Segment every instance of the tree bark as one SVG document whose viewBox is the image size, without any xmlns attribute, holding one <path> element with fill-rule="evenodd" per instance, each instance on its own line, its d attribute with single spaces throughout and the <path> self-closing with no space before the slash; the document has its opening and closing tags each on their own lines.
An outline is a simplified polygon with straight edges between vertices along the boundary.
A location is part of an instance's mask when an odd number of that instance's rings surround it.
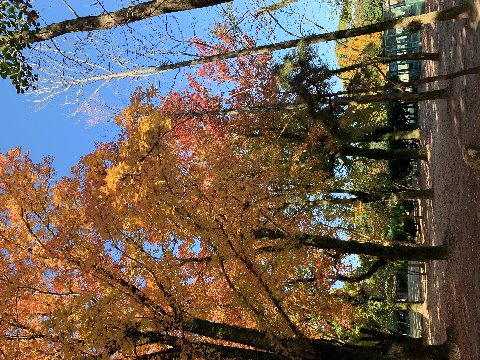
<svg viewBox="0 0 480 360">
<path fill-rule="evenodd" d="M 363 340 L 370 341 L 378 341 L 378 346 L 383 349 L 384 353 L 388 355 L 392 359 L 406 359 L 404 358 L 415 360 L 445 360 L 449 359 L 449 338 L 445 343 L 438 345 L 425 345 L 424 341 L 420 338 L 412 338 L 404 335 L 388 333 L 383 333 L 373 329 L 369 329 L 361 328 L 360 333 L 368 336 Z"/>
<path fill-rule="evenodd" d="M 91 16 L 81 17 L 52 24 L 40 29 L 35 35 L 34 42 L 39 42 L 52 39 L 59 36 L 69 33 L 99 30 L 105 30 L 164 14 L 211 6 L 227 2 L 231 0 L 153 0 L 148 1 L 109 13 L 95 16 Z"/>
<path fill-rule="evenodd" d="M 137 360 L 175 360 L 194 359 L 198 358 L 205 359 L 205 354 L 210 354 L 211 358 L 215 359 L 256 360 L 292 360 L 288 357 L 287 357 L 269 352 L 215 344 L 200 341 L 196 342 L 190 342 L 184 339 L 183 339 L 182 343 L 188 346 L 188 351 L 189 356 L 185 357 L 182 351 L 181 347 L 173 347 L 169 349 L 152 353 L 141 355 L 134 358 Z M 169 342 L 168 345 L 172 346 Z"/>
<path fill-rule="evenodd" d="M 336 31 L 327 33 L 311 35 L 300 39 L 291 40 L 265 45 L 232 51 L 220 54 L 202 57 L 197 59 L 189 60 L 167 65 L 150 67 L 129 71 L 97 76 L 89 78 L 78 79 L 69 83 L 74 84 L 109 80 L 109 79 L 150 75 L 164 72 L 185 67 L 225 60 L 243 56 L 271 52 L 296 47 L 301 44 L 308 45 L 323 42 L 337 40 L 380 32 L 395 28 L 402 28 L 417 27 L 420 25 L 455 19 L 468 18 L 472 10 L 472 6 L 469 1 L 461 5 L 442 10 L 420 15 L 385 21 L 374 24 L 356 28 Z"/>
<path fill-rule="evenodd" d="M 341 190 L 339 191 L 332 190 L 333 194 L 337 193 L 351 195 L 355 197 L 339 197 L 331 194 L 323 195 L 321 199 L 313 200 L 307 202 L 307 205 L 312 206 L 326 206 L 334 204 L 345 205 L 349 205 L 358 201 L 364 203 L 369 203 L 387 200 L 394 196 L 401 200 L 431 199 L 433 194 L 432 189 L 428 189 L 418 190 L 414 189 L 408 190 L 403 190 L 391 189 L 393 190 L 377 191 L 374 190 L 370 192 Z"/>
<path fill-rule="evenodd" d="M 319 95 L 321 103 L 325 104 L 332 103 L 343 104 L 384 102 L 400 100 L 413 101 L 432 100 L 445 97 L 447 93 L 446 89 L 437 90 L 420 93 L 405 93 L 389 94 L 367 95 L 362 95 L 350 97 L 338 97 L 334 94 L 327 93 Z M 178 118 L 214 115 L 237 116 L 244 113 L 253 114 L 259 114 L 267 112 L 280 111 L 285 111 L 289 112 L 296 111 L 304 111 L 309 109 L 308 104 L 304 102 L 299 102 L 295 103 L 283 103 L 271 105 L 262 105 L 250 107 L 230 108 L 226 108 L 217 110 L 191 111 L 186 112 L 179 110 L 167 112 L 169 115 Z M 387 126 L 376 130 L 371 134 L 385 134 L 398 130 L 398 128 L 391 126 Z M 289 134 L 284 138 L 289 138 L 293 140 L 301 140 L 304 138 L 296 134 Z M 417 128 L 417 125 L 413 124 L 401 128 L 407 130 L 413 130 Z M 262 136 L 260 135 L 250 134 L 243 134 L 250 137 Z"/>
<path fill-rule="evenodd" d="M 400 125 L 387 125 L 374 129 L 371 133 L 366 135 L 366 136 L 370 136 L 370 135 L 374 137 L 380 135 L 384 135 L 400 131 L 409 131 L 418 129 L 418 123 L 408 123 L 410 124 Z"/>
<path fill-rule="evenodd" d="M 290 339 L 279 339 L 272 341 L 271 335 L 254 329 L 247 329 L 225 324 L 215 323 L 198 319 L 192 319 L 184 328 L 186 330 L 196 334 L 213 338 L 219 340 L 229 341 L 249 346 L 282 355 L 287 351 L 289 359 L 319 359 L 358 360 L 387 359 L 382 356 L 377 357 L 364 350 L 355 350 L 334 343 L 321 340 L 288 338 Z"/>
<path fill-rule="evenodd" d="M 413 311 L 421 313 L 423 311 L 421 311 L 423 307 L 423 301 L 406 301 L 402 302 L 398 301 L 394 303 L 397 310 Z"/>
</svg>

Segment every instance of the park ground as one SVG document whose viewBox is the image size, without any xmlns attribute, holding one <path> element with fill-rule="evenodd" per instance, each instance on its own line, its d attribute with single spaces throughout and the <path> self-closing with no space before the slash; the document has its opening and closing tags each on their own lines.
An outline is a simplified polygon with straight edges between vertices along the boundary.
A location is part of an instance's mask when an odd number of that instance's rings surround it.
<svg viewBox="0 0 480 360">
<path fill-rule="evenodd" d="M 434 188 L 433 200 L 422 201 L 420 211 L 422 226 L 421 242 L 433 245 L 447 244 L 452 252 L 449 260 L 426 263 L 426 274 L 423 278 L 424 300 L 425 298 L 423 332 L 429 343 L 437 344 L 446 341 L 448 332 L 454 344 L 451 359 L 471 360 L 480 359 L 480 176 L 480 161 L 476 164 L 469 161 L 466 149 L 480 145 L 480 74 L 461 77 L 427 86 L 423 89 L 448 88 L 448 99 L 430 101 L 420 104 L 420 115 L 422 138 L 422 145 L 426 147 L 429 155 L 428 162 L 421 166 L 419 185 L 424 188 Z M 425 27 L 423 34 L 423 51 L 440 53 L 440 61 L 425 63 L 424 77 L 448 73 L 480 65 L 480 18 L 476 15 L 472 19 L 445 22 Z M 460 4 L 462 0 L 426 0 L 426 11 L 433 11 Z"/>
</svg>

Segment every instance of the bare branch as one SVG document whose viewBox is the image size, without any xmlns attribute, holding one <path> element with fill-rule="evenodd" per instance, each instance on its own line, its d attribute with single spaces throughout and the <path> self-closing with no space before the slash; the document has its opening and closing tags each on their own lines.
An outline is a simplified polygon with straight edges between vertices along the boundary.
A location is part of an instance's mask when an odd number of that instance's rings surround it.
<svg viewBox="0 0 480 360">
<path fill-rule="evenodd" d="M 381 22 L 374 24 L 361 27 L 320 34 L 316 34 L 297 39 L 274 43 L 255 47 L 251 47 L 219 54 L 201 57 L 196 59 L 188 60 L 166 65 L 142 68 L 128 71 L 96 76 L 88 78 L 78 79 L 67 83 L 70 84 L 78 84 L 116 78 L 135 77 L 146 76 L 163 73 L 171 70 L 235 58 L 248 55 L 259 54 L 292 48 L 303 44 L 307 45 L 353 37 L 384 31 L 389 29 L 415 27 L 425 24 L 448 20 L 468 17 L 471 7 L 470 3 L 467 3 L 454 7 L 421 15 L 413 16 Z"/>
</svg>

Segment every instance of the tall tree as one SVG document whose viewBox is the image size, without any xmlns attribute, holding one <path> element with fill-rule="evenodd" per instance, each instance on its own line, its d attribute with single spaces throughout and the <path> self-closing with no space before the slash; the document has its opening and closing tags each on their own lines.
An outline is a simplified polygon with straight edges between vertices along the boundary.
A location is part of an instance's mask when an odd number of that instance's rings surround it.
<svg viewBox="0 0 480 360">
<path fill-rule="evenodd" d="M 445 346 L 421 346 L 417 340 L 382 343 L 382 347 L 357 347 L 336 342 L 331 321 L 348 327 L 354 319 L 349 304 L 339 300 L 332 291 L 332 279 L 336 279 L 333 259 L 325 249 L 405 259 L 406 254 L 420 259 L 445 258 L 445 248 L 393 247 L 335 239 L 317 226 L 314 214 L 293 214 L 281 210 L 286 199 L 299 194 L 285 192 L 275 169 L 279 164 L 272 149 L 268 149 L 269 161 L 258 158 L 259 153 L 242 154 L 227 135 L 212 139 L 208 129 L 196 129 L 200 141 L 211 141 L 202 151 L 192 146 L 190 154 L 175 134 L 180 128 L 138 98 L 118 119 L 125 129 L 116 143 L 102 144 L 79 163 L 74 177 L 53 183 L 53 171 L 48 160 L 36 165 L 17 149 L 1 157 L 0 177 L 2 220 L 1 290 L 2 308 L 0 348 L 7 355 L 23 354 L 33 358 L 75 358 L 79 355 L 103 357 L 151 356 L 179 358 L 183 356 L 209 357 L 215 354 L 237 358 L 302 358 L 335 357 L 344 359 L 391 358 L 427 359 L 444 352 Z M 315 291 L 291 280 L 316 274 Z M 306 227 L 311 229 L 312 235 L 303 234 Z M 266 246 L 276 247 L 274 251 L 265 251 Z"/>
<path fill-rule="evenodd" d="M 227 2 L 227 0 L 202 0 L 194 2 L 174 2 L 155 0 L 142 2 L 125 8 L 110 12 L 105 11 L 101 14 L 81 17 L 67 4 L 70 9 L 75 14 L 76 18 L 53 23 L 41 28 L 40 23 L 43 18 L 42 14 L 33 9 L 31 0 L 6 0 L 0 6 L 0 33 L 1 37 L 0 44 L 2 51 L 0 74 L 3 78 L 9 77 L 18 92 L 24 92 L 37 81 L 37 75 L 32 74 L 32 65 L 25 58 L 21 51 L 30 47 L 34 43 L 47 41 L 66 34 L 104 30 L 110 29 L 165 14 L 207 7 Z M 103 3 L 99 3 L 103 8 Z"/>
<path fill-rule="evenodd" d="M 313 35 L 296 40 L 291 40 L 259 46 L 243 44 L 242 48 L 227 52 L 217 51 L 208 56 L 192 56 L 192 43 L 185 39 L 177 39 L 168 32 L 150 29 L 154 33 L 153 40 L 148 41 L 149 34 L 139 33 L 127 24 L 160 14 L 186 10 L 216 4 L 223 1 L 215 1 L 175 4 L 163 3 L 159 8 L 156 1 L 147 1 L 124 9 L 96 16 L 82 17 L 57 23 L 38 29 L 38 24 L 24 34 L 28 35 L 19 49 L 31 45 L 35 41 L 41 42 L 33 44 L 33 50 L 28 52 L 28 59 L 22 59 L 23 68 L 35 68 L 34 73 L 40 77 L 38 93 L 47 101 L 53 95 L 65 93 L 75 87 L 78 94 L 86 92 L 85 96 L 76 97 L 81 110 L 88 110 L 88 103 L 94 100 L 101 88 L 111 80 L 121 80 L 127 77 L 143 77 L 162 73 L 170 70 L 184 68 L 217 60 L 233 58 L 239 56 L 296 47 L 299 43 L 308 44 L 354 37 L 384 31 L 385 29 L 406 27 L 469 16 L 470 8 L 469 2 L 457 7 L 415 17 L 388 21 L 357 28 L 330 33 Z M 125 48 L 117 44 L 113 45 L 111 37 L 103 36 L 97 30 L 121 28 L 122 35 L 114 38 L 125 39 Z M 37 80 L 31 76 L 24 79 L 24 83 L 19 89 L 26 89 Z M 73 34 L 65 44 L 60 44 L 59 34 Z M 77 35 L 76 31 L 94 31 L 86 35 Z M 101 50 L 104 46 L 110 48 L 110 56 Z M 18 32 L 8 30 L 13 37 L 17 37 Z M 156 46 L 162 37 L 162 49 Z M 186 60 L 177 61 L 179 54 Z M 90 97 L 86 94 L 91 91 L 95 96 Z"/>
<path fill-rule="evenodd" d="M 447 247 L 423 247 L 360 241 L 353 230 L 348 234 L 318 208 L 302 208 L 291 204 L 310 200 L 315 193 L 329 188 L 332 172 L 321 165 L 329 160 L 328 150 L 304 157 L 310 146 L 327 145 L 337 130 L 327 124 L 334 120 L 330 104 L 317 105 L 291 112 L 265 112 L 253 115 L 239 111 L 235 117 L 220 111 L 226 106 L 237 108 L 281 104 L 300 95 L 281 86 L 271 70 L 274 61 L 269 54 L 238 58 L 230 66 L 220 61 L 209 63 L 189 78 L 189 90 L 159 95 L 154 87 L 133 93 L 130 105 L 115 118 L 122 131 L 114 141 L 100 144 L 77 164 L 72 177 L 55 181 L 50 159 L 35 164 L 17 148 L 0 157 L 0 313 L 0 351 L 8 356 L 47 359 L 88 357 L 107 358 L 209 358 L 312 359 L 323 358 L 354 359 L 436 359 L 447 356 L 446 345 L 427 346 L 414 339 L 375 339 L 363 347 L 338 341 L 333 323 L 351 329 L 357 317 L 350 304 L 337 297 L 333 287 L 339 276 L 349 275 L 349 268 L 342 260 L 349 254 L 369 255 L 381 261 L 446 259 Z M 220 24 L 214 31 L 220 40 L 215 48 L 198 41 L 198 50 L 206 56 L 218 49 L 229 51 L 254 41 L 247 36 L 236 37 Z M 320 67 L 301 80 L 321 80 L 326 69 Z M 310 144 L 279 135 L 283 131 L 303 136 Z M 315 287 L 307 286 L 300 280 L 315 277 Z M 328 81 L 312 83 L 320 88 L 328 88 Z M 277 136 L 244 136 L 266 132 Z M 308 104 L 311 94 L 303 93 Z"/>
<path fill-rule="evenodd" d="M 473 10 L 472 5 L 469 1 L 461 5 L 425 14 L 384 21 L 375 24 L 367 25 L 361 27 L 307 36 L 300 39 L 290 40 L 264 45 L 247 47 L 231 51 L 204 56 L 197 59 L 187 60 L 176 63 L 159 66 L 141 68 L 127 71 L 90 77 L 76 80 L 71 82 L 71 85 L 132 76 L 143 76 L 151 74 L 158 74 L 163 72 L 221 60 L 225 60 L 243 56 L 287 49 L 296 47 L 299 45 L 305 46 L 328 41 L 333 41 L 381 32 L 389 29 L 400 28 L 416 28 L 422 25 L 448 20 L 468 18 Z"/>
</svg>

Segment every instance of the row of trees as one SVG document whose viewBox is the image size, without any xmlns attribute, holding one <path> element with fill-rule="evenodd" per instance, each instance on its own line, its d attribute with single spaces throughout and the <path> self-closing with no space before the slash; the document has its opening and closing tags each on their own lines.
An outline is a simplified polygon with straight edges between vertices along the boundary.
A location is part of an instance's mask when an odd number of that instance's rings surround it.
<svg viewBox="0 0 480 360">
<path fill-rule="evenodd" d="M 469 2 L 459 6 L 432 13 L 395 20 L 380 22 L 350 29 L 343 29 L 335 32 L 310 35 L 297 40 L 282 41 L 261 46 L 246 46 L 233 52 L 225 53 L 217 52 L 208 57 L 186 59 L 178 62 L 170 62 L 164 59 L 157 59 L 157 52 L 166 56 L 179 52 L 190 53 L 192 43 L 187 39 L 174 40 L 174 45 L 177 49 L 184 44 L 190 45 L 183 50 L 173 49 L 142 51 L 141 47 L 145 40 L 138 36 L 132 28 L 127 28 L 131 34 L 121 36 L 134 38 L 134 44 L 129 44 L 131 51 L 116 54 L 113 49 L 119 46 L 112 42 L 106 43 L 105 47 L 110 48 L 111 56 L 95 47 L 89 48 L 91 41 L 90 36 L 83 40 L 72 37 L 68 41 L 76 46 L 71 50 L 67 43 L 63 47 L 57 40 L 63 36 L 85 32 L 110 30 L 164 14 L 196 9 L 223 3 L 225 1 L 198 1 L 193 4 L 185 2 L 146 1 L 117 11 L 107 12 L 101 2 L 98 2 L 104 10 L 103 14 L 82 17 L 78 15 L 74 9 L 69 6 L 76 18 L 62 21 L 41 27 L 42 14 L 34 10 L 29 0 L 9 0 L 2 2 L 0 17 L 0 27 L 2 55 L 0 59 L 0 75 L 4 78 L 9 77 L 19 93 L 23 92 L 31 86 L 37 86 L 37 80 L 41 80 L 41 86 L 38 90 L 47 98 L 76 87 L 81 89 L 89 84 L 96 83 L 102 85 L 113 80 L 157 74 L 176 69 L 239 56 L 291 48 L 295 47 L 302 43 L 306 45 L 327 41 L 338 41 L 359 36 L 375 34 L 391 28 L 417 27 L 428 23 L 468 17 L 472 7 Z M 261 9 L 257 16 L 268 16 L 278 23 L 273 12 L 289 4 L 288 2 L 277 7 Z M 146 66 L 150 58 L 153 58 L 162 65 Z M 144 59 L 143 63 L 129 58 L 130 54 Z M 156 34 L 157 43 L 163 34 Z M 99 52 L 103 54 L 98 58 L 92 57 Z M 33 47 L 26 58 L 25 51 Z M 373 19 L 364 19 L 366 24 Z"/>
</svg>

